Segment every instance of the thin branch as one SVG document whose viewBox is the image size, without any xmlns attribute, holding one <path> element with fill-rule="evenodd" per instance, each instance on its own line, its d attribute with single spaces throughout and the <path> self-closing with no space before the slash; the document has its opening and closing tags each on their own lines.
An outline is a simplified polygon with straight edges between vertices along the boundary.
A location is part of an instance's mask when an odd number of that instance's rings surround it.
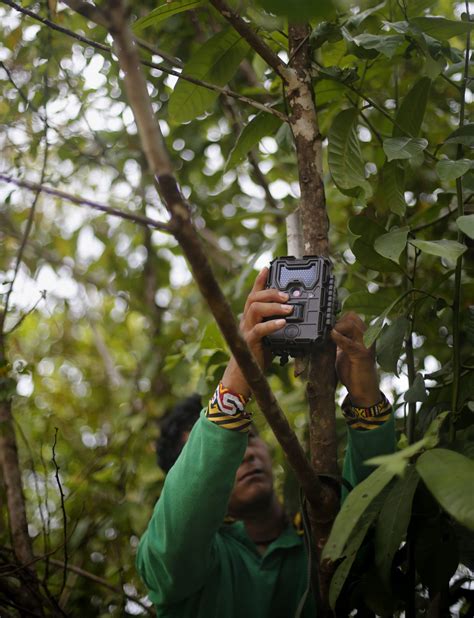
<svg viewBox="0 0 474 618">
<path fill-rule="evenodd" d="M 439 223 L 449 218 L 449 217 L 458 209 L 454 208 L 450 210 L 447 213 L 436 219 L 430 222 L 423 224 L 421 224 L 410 230 L 410 233 L 415 235 L 419 232 L 430 227 Z"/>
<path fill-rule="evenodd" d="M 3 311 L 0 316 L 0 354 L 3 361 L 5 354 L 5 335 L 4 330 L 5 322 L 8 311 L 10 299 L 23 257 L 24 251 L 33 226 L 35 212 L 41 191 L 37 188 L 35 194 L 29 213 L 25 229 L 17 256 L 15 268 L 5 301 Z M 48 141 L 47 137 L 48 127 L 48 121 L 46 107 L 48 88 L 47 75 L 45 75 L 45 97 L 44 134 L 44 151 L 43 160 L 40 178 L 40 186 L 44 181 L 48 157 Z"/>
<path fill-rule="evenodd" d="M 123 589 L 110 583 L 106 580 L 80 567 L 70 564 L 65 566 L 64 562 L 55 559 L 51 559 L 50 563 L 63 569 L 64 568 L 100 585 L 101 586 L 119 594 L 123 595 L 129 600 L 137 604 L 145 610 L 149 616 L 155 616 L 156 612 L 142 602 L 139 598 L 125 593 Z"/>
<path fill-rule="evenodd" d="M 452 351 L 453 373 L 453 385 L 451 402 L 452 418 L 450 430 L 450 437 L 452 442 L 455 437 L 455 423 L 459 414 L 459 399 L 461 364 L 461 305 L 462 283 L 462 269 L 463 257 L 462 255 L 457 258 L 455 270 L 454 295 L 453 302 L 453 344 Z M 466 89 L 469 77 L 469 71 L 470 49 L 471 44 L 470 31 L 466 36 L 466 43 L 464 72 L 461 93 L 461 99 L 459 119 L 459 128 L 463 127 L 465 122 Z M 462 177 L 456 178 L 457 214 L 459 217 L 464 215 L 464 202 Z M 457 148 L 457 159 L 463 158 L 463 145 L 459 144 Z M 458 242 L 464 243 L 464 233 L 459 229 L 458 234 Z M 465 5 L 468 21 L 470 18 L 469 1 L 465 0 Z"/>
<path fill-rule="evenodd" d="M 255 100 L 235 92 L 228 88 L 215 85 L 182 73 L 166 67 L 164 65 L 140 59 L 140 63 L 148 67 L 179 78 L 199 86 L 233 98 L 249 105 L 264 112 L 274 115 L 283 121 L 287 121 L 287 117 L 276 109 L 267 106 Z M 111 47 L 105 44 L 99 43 L 56 24 L 50 20 L 43 18 L 31 10 L 23 8 L 12 0 L 0 0 L 0 3 L 5 4 L 53 29 L 69 36 L 98 50 L 111 54 L 112 50 Z M 145 46 L 141 40 L 137 40 L 137 43 L 149 51 L 153 49 L 153 53 L 160 55 L 169 61 L 170 56 L 157 49 L 151 48 L 147 43 Z"/>
<path fill-rule="evenodd" d="M 14 332 L 18 328 L 19 328 L 25 319 L 34 312 L 40 302 L 46 298 L 46 289 L 40 292 L 40 297 L 30 309 L 20 317 L 16 323 L 4 334 L 7 336 Z"/>
<path fill-rule="evenodd" d="M 284 81 L 287 81 L 286 65 L 274 51 L 269 47 L 265 43 L 245 20 L 222 0 L 210 0 L 210 2 L 216 9 L 250 45 Z"/>
<path fill-rule="evenodd" d="M 0 180 L 14 184 L 19 187 L 25 188 L 34 191 L 38 191 L 66 200 L 79 206 L 87 206 L 104 213 L 137 223 L 138 224 L 154 228 L 163 232 L 171 233 L 169 225 L 141 215 L 132 214 L 94 201 L 86 198 L 78 197 L 63 191 L 31 182 L 14 178 L 5 174 L 0 174 Z"/>
<path fill-rule="evenodd" d="M 52 459 L 55 469 L 55 476 L 60 494 L 60 502 L 63 519 L 64 554 L 64 562 L 63 579 L 61 589 L 59 595 L 61 595 L 66 585 L 67 575 L 68 556 L 67 539 L 67 516 L 65 508 L 65 496 L 59 474 L 60 467 L 58 465 L 56 458 L 56 450 L 58 432 L 58 428 L 56 426 L 54 440 L 52 447 Z"/>
<path fill-rule="evenodd" d="M 312 469 L 296 436 L 277 402 L 266 378 L 241 335 L 229 304 L 216 280 L 197 234 L 192 224 L 188 205 L 184 199 L 171 172 L 171 165 L 160 129 L 154 118 L 145 79 L 140 67 L 137 51 L 127 22 L 124 7 L 119 0 L 109 0 L 109 16 L 112 24 L 111 32 L 117 56 L 123 73 L 126 92 L 142 140 L 145 154 L 155 151 L 159 154 L 155 159 L 148 159 L 148 164 L 155 177 L 160 192 L 172 218 L 172 229 L 190 264 L 196 281 L 213 314 L 259 405 L 296 473 L 299 481 L 309 499 L 316 502 L 321 499 L 325 489 Z"/>
</svg>

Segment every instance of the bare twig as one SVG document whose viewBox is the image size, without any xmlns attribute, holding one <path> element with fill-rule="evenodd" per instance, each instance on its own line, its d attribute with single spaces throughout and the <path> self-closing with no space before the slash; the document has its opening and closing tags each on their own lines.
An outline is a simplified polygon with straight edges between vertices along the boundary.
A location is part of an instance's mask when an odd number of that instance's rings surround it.
<svg viewBox="0 0 474 618">
<path fill-rule="evenodd" d="M 25 319 L 34 312 L 40 302 L 46 298 L 46 289 L 40 292 L 40 297 L 31 308 L 18 319 L 18 321 L 4 334 L 7 336 L 14 332 L 18 328 L 19 328 Z"/>
<path fill-rule="evenodd" d="M 147 67 L 156 69 L 165 73 L 179 78 L 199 86 L 219 93 L 234 98 L 255 108 L 278 117 L 283 121 L 287 121 L 287 117 L 277 110 L 225 87 L 221 87 L 187 75 L 160 64 L 141 59 L 140 63 Z M 0 3 L 5 4 L 53 29 L 93 47 L 108 54 L 112 53 L 112 49 L 107 45 L 99 43 L 56 24 L 50 20 L 43 18 L 31 10 L 22 7 L 11 0 L 0 0 Z M 148 45 L 144 45 L 145 49 L 159 55 L 168 60 L 171 57 L 160 50 L 152 48 Z"/>
<path fill-rule="evenodd" d="M 55 565 L 61 568 L 66 568 L 70 571 L 75 573 L 95 583 L 116 593 L 124 595 L 128 599 L 139 605 L 141 607 L 151 616 L 155 616 L 156 612 L 145 604 L 137 597 L 125 593 L 123 589 L 110 583 L 106 580 L 80 567 L 70 564 L 65 566 L 64 562 L 55 559 L 51 559 L 51 564 Z"/>
<path fill-rule="evenodd" d="M 18 253 L 13 275 L 5 301 L 3 311 L 0 315 L 0 340 L 1 356 L 3 357 L 5 354 L 4 348 L 5 344 L 4 330 L 5 322 L 8 311 L 10 299 L 23 257 L 24 251 L 33 225 L 35 212 L 41 191 L 37 188 L 35 194 L 29 213 L 25 229 Z M 44 181 L 48 157 L 48 141 L 47 137 L 48 127 L 48 121 L 46 109 L 46 105 L 48 89 L 47 75 L 45 75 L 45 103 L 44 107 L 45 111 L 44 118 L 44 152 L 40 180 L 40 186 Z"/>
<path fill-rule="evenodd" d="M 0 180 L 14 184 L 19 187 L 26 188 L 33 191 L 38 191 L 66 200 L 79 206 L 87 206 L 110 215 L 118 217 L 145 226 L 154 228 L 163 232 L 171 233 L 169 226 L 165 223 L 140 215 L 129 213 L 110 206 L 104 205 L 89 199 L 78 197 L 60 190 L 27 181 L 14 178 L 5 174 L 0 174 Z"/>
<path fill-rule="evenodd" d="M 67 575 L 68 556 L 67 537 L 67 516 L 65 506 L 65 496 L 59 474 L 60 468 L 58 465 L 56 458 L 56 450 L 58 432 L 58 428 L 56 426 L 54 440 L 52 447 L 52 459 L 55 469 L 55 476 L 60 495 L 60 502 L 63 519 L 64 554 L 64 560 L 63 579 L 61 589 L 59 595 L 61 595 L 66 585 Z"/>
</svg>

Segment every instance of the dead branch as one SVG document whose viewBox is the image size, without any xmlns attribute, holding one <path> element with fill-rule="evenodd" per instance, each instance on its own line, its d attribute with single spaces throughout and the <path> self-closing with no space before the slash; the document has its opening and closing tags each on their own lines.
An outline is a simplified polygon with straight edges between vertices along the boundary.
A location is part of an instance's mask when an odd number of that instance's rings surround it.
<svg viewBox="0 0 474 618">
<path fill-rule="evenodd" d="M 55 470 L 55 476 L 60 495 L 60 502 L 63 519 L 64 554 L 64 564 L 62 585 L 59 594 L 61 595 L 66 585 L 68 558 L 68 549 L 67 542 L 68 538 L 67 533 L 67 516 L 65 506 L 65 496 L 59 474 L 60 468 L 56 459 L 56 449 L 58 432 L 58 428 L 56 426 L 54 440 L 52 447 L 52 460 Z"/>
<path fill-rule="evenodd" d="M 165 223 L 143 216 L 130 213 L 116 208 L 101 204 L 92 200 L 81 197 L 78 197 L 63 191 L 28 181 L 17 179 L 5 174 L 0 174 L 0 180 L 14 184 L 19 187 L 26 188 L 30 190 L 42 192 L 68 201 L 79 206 L 86 206 L 105 213 L 114 216 L 145 226 L 154 228 L 163 232 L 171 233 L 169 226 Z"/>
</svg>

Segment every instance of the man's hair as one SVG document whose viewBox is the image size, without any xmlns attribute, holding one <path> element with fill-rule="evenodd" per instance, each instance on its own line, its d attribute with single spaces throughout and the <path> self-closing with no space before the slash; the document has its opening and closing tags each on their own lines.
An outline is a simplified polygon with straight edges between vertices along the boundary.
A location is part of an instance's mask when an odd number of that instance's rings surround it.
<svg viewBox="0 0 474 618">
<path fill-rule="evenodd" d="M 160 436 L 156 443 L 158 465 L 167 473 L 177 459 L 184 445 L 183 437 L 186 432 L 190 432 L 195 423 L 198 419 L 202 408 L 201 399 L 198 394 L 194 394 L 179 402 L 171 409 L 166 412 L 159 422 L 160 432 Z"/>
</svg>

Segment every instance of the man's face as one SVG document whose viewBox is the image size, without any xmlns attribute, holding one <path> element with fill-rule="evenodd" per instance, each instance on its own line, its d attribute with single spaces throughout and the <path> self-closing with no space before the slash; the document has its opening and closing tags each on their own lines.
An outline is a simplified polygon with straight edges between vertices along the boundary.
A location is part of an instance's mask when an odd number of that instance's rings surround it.
<svg viewBox="0 0 474 618">
<path fill-rule="evenodd" d="M 230 498 L 228 510 L 230 516 L 241 518 L 251 515 L 270 503 L 273 496 L 273 484 L 272 463 L 268 447 L 251 429 L 249 436 L 249 442 L 242 462 L 237 471 L 234 487 Z"/>
</svg>

